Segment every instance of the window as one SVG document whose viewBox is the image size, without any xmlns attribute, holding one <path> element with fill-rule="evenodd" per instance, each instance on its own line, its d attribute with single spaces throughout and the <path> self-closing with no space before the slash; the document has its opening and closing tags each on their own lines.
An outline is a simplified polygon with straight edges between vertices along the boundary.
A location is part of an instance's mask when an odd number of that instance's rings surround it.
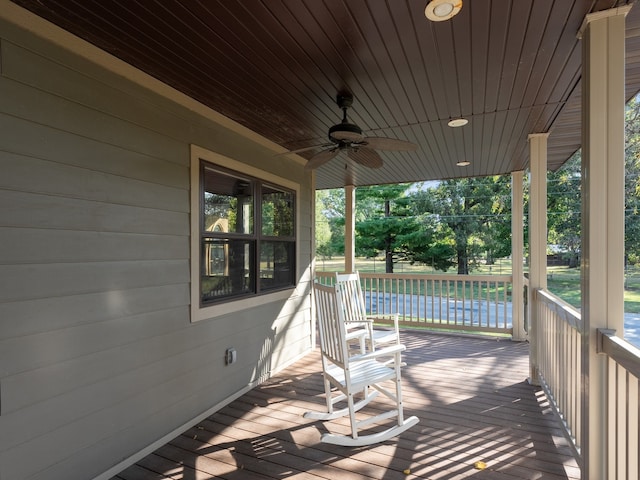
<svg viewBox="0 0 640 480">
<path fill-rule="evenodd" d="M 296 280 L 296 192 L 275 182 L 227 168 L 228 162 L 215 163 L 199 157 L 197 163 L 192 161 L 192 166 L 198 169 L 198 225 L 198 278 L 191 277 L 197 282 L 197 299 L 192 295 L 192 301 L 196 300 L 200 309 L 233 301 L 293 288 Z M 192 258 L 192 268 L 196 265 Z"/>
</svg>

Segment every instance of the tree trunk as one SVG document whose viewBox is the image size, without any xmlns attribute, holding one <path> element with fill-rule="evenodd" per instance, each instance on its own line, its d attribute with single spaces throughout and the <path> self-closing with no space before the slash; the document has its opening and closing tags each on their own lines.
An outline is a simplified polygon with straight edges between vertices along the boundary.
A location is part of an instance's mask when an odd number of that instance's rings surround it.
<svg viewBox="0 0 640 480">
<path fill-rule="evenodd" d="M 495 263 L 495 259 L 494 259 L 492 251 L 487 251 L 486 254 L 486 265 L 494 265 Z"/>
<path fill-rule="evenodd" d="M 393 267 L 394 269 L 393 262 L 393 254 L 392 252 L 387 250 L 385 254 L 385 269 L 386 273 L 393 273 Z"/>
<path fill-rule="evenodd" d="M 569 268 L 577 268 L 579 267 L 579 263 L 578 254 L 572 253 L 570 257 L 569 258 Z"/>
<path fill-rule="evenodd" d="M 457 253 L 458 275 L 468 275 L 469 273 L 468 265 L 468 261 L 466 249 L 457 249 Z"/>
</svg>

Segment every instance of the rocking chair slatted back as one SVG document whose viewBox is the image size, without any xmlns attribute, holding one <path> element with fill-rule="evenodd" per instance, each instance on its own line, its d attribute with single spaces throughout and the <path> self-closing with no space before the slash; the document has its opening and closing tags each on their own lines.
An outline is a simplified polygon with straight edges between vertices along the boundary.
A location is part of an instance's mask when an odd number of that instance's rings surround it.
<svg viewBox="0 0 640 480">
<path fill-rule="evenodd" d="M 353 273 L 336 273 L 336 288 L 339 300 L 339 305 L 342 305 L 341 312 L 343 316 L 346 328 L 353 336 L 357 336 L 357 332 L 360 331 L 364 333 L 364 339 L 366 342 L 362 342 L 362 349 L 364 345 L 368 341 L 371 351 L 379 346 L 393 343 L 400 344 L 400 339 L 398 319 L 398 315 L 374 317 L 367 314 L 366 305 L 359 274 L 357 271 Z M 386 317 L 393 320 L 393 329 L 375 329 L 373 325 L 376 318 L 381 318 Z"/>
<path fill-rule="evenodd" d="M 361 287 L 359 274 L 357 272 L 346 274 L 336 274 L 336 283 L 340 297 L 344 307 L 344 320 L 348 329 L 350 325 L 357 326 L 361 326 L 366 324 L 367 315 L 365 302 Z"/>
<path fill-rule="evenodd" d="M 334 286 L 328 286 L 315 283 L 314 288 L 318 327 L 322 354 L 323 365 L 327 360 L 334 365 L 344 366 L 347 355 L 347 347 L 346 343 L 342 341 L 346 336 L 345 326 L 340 320 L 337 308 L 336 295 Z"/>
</svg>

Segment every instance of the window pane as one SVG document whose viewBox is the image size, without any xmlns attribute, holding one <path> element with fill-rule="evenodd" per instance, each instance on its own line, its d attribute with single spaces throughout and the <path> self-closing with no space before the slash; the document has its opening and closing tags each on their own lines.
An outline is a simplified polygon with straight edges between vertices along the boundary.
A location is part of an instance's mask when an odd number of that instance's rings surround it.
<svg viewBox="0 0 640 480">
<path fill-rule="evenodd" d="M 262 194 L 262 235 L 268 236 L 285 237 L 292 237 L 294 234 L 294 197 L 293 193 L 276 189 L 267 185 L 263 185 Z"/>
<path fill-rule="evenodd" d="M 201 180 L 200 189 L 200 233 L 199 284 L 200 306 L 204 307 L 295 286 L 295 252 L 296 248 L 295 229 L 295 193 L 283 187 L 265 184 L 261 180 L 242 173 L 229 170 L 201 160 L 200 167 Z"/>
<path fill-rule="evenodd" d="M 254 242 L 239 240 L 204 239 L 202 245 L 201 299 L 202 304 L 211 303 L 220 298 L 225 298 L 255 292 L 255 284 L 252 265 L 252 254 Z"/>
<path fill-rule="evenodd" d="M 253 206 L 252 185 L 251 181 L 226 174 L 209 168 L 204 168 L 204 230 L 210 232 L 238 233 L 253 234 Z"/>
<path fill-rule="evenodd" d="M 261 243 L 260 264 L 261 289 L 266 290 L 294 285 L 295 263 L 295 242 L 273 241 L 264 241 Z"/>
</svg>

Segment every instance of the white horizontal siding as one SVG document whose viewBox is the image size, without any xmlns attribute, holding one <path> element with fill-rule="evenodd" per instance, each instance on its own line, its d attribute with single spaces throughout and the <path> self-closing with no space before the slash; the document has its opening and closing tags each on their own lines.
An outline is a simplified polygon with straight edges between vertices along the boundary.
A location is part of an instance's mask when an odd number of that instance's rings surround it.
<svg viewBox="0 0 640 480">
<path fill-rule="evenodd" d="M 0 160 L 0 169 L 5 173 L 0 180 L 0 187 L 32 193 L 116 204 L 131 205 L 156 209 L 172 210 L 180 206 L 184 206 L 186 192 L 184 186 L 170 186 L 124 177 L 120 174 L 114 174 L 23 156 L 5 153 L 13 148 L 12 141 L 4 139 L 0 144 L 5 151 Z M 171 176 L 172 181 L 188 173 L 186 168 L 175 168 Z M 69 183 L 69 178 L 75 178 L 74 183 Z M 85 157 L 91 157 L 91 152 L 87 152 Z M 94 150 L 100 147 L 103 145 L 94 145 Z"/>
<path fill-rule="evenodd" d="M 0 364 L 6 365 L 5 375 L 10 376 L 16 381 L 15 376 L 22 373 L 31 374 L 37 370 L 50 368 L 50 366 L 80 358 L 86 360 L 86 356 L 137 343 L 148 339 L 151 331 L 157 336 L 170 334 L 181 327 L 175 320 L 184 316 L 183 307 L 176 308 L 142 313 L 138 315 L 119 317 L 109 321 L 88 324 L 23 336 L 9 340 L 0 340 Z M 26 400 L 18 398 L 18 401 L 30 401 L 36 399 L 39 394 Z M 3 407 L 5 412 L 11 408 L 10 404 Z"/>
<path fill-rule="evenodd" d="M 2 46 L 3 64 L 3 76 L 35 89 L 53 94 L 50 101 L 69 99 L 76 108 L 86 108 L 104 117 L 106 122 L 111 118 L 121 120 L 123 125 L 139 127 L 143 130 L 158 133 L 159 145 L 144 151 L 171 162 L 184 163 L 184 157 L 178 158 L 174 156 L 177 152 L 171 148 L 167 149 L 166 145 L 174 145 L 178 148 L 189 140 L 194 131 L 204 128 L 211 136 L 220 134 L 211 130 L 211 123 L 194 115 L 185 108 L 174 106 L 148 91 L 131 83 L 124 83 L 117 76 L 95 66 L 76 59 L 74 63 L 76 70 L 22 46 L 5 41 Z M 187 128 L 179 129 L 167 129 L 167 125 L 174 125 L 184 123 Z M 98 134 L 95 129 L 89 127 L 87 136 L 94 138 Z M 180 143 L 173 143 L 170 139 L 178 139 Z M 41 75 L 40 71 L 47 71 L 48 75 Z M 147 115 L 149 111 L 155 112 L 152 116 Z M 57 50 L 48 45 L 48 50 Z M 139 142 L 133 142 L 134 148 Z M 124 145 L 120 140 L 117 145 Z"/>
<path fill-rule="evenodd" d="M 293 160 L 280 157 L 197 114 L 142 87 L 0 20 L 0 321 L 0 478 L 83 479 L 93 477 L 216 405 L 307 351 L 311 346 L 309 265 L 312 247 L 310 176 Z M 301 184 L 298 270 L 303 275 L 291 298 L 196 323 L 190 322 L 189 221 L 189 150 L 193 143 Z M 230 346 L 239 351 L 237 364 L 224 365 L 224 350 Z"/>
<path fill-rule="evenodd" d="M 41 333 L 104 322 L 172 309 L 188 304 L 189 294 L 189 285 L 168 284 L 137 288 L 117 289 L 89 294 L 79 294 L 60 297 L 46 297 L 29 300 L 0 303 L 0 318 L 5 319 L 1 326 L 1 337 L 4 341 L 16 337 L 36 335 Z"/>
<path fill-rule="evenodd" d="M 151 208 L 75 199 L 58 196 L 25 193 L 11 190 L 0 190 L 0 225 L 11 227 L 36 228 L 52 228 L 66 230 L 77 230 L 163 234 L 175 235 L 177 231 L 185 234 L 181 229 L 188 225 L 188 217 L 186 213 Z"/>
<path fill-rule="evenodd" d="M 178 165 L 172 162 L 160 159 L 144 152 L 139 152 L 80 136 L 72 135 L 53 126 L 42 125 L 17 117 L 5 114 L 0 109 L 0 130 L 8 134 L 0 137 L 2 149 L 5 153 L 11 153 L 59 163 L 63 165 L 82 167 L 127 178 L 144 180 L 151 183 L 156 183 L 188 189 L 188 170 L 186 165 Z M 9 84 L 0 78 L 0 87 Z"/>
<path fill-rule="evenodd" d="M 116 260 L 161 260 L 184 259 L 188 254 L 188 238 L 184 236 L 146 233 L 124 233 L 27 228 L 0 228 L 3 247 L 0 251 L 0 264 L 60 263 L 65 262 L 102 262 Z"/>
<path fill-rule="evenodd" d="M 189 146 L 170 137 L 167 133 L 166 125 L 177 122 L 175 118 L 165 123 L 164 133 L 157 132 L 100 109 L 100 102 L 109 101 L 114 108 L 130 109 L 132 100 L 118 92 L 100 98 L 98 89 L 93 101 L 96 106 L 80 103 L 73 97 L 75 90 L 68 96 L 59 96 L 55 90 L 43 91 L 24 84 L 34 77 L 24 79 L 18 74 L 14 76 L 13 62 L 42 61 L 42 57 L 29 57 L 22 48 L 12 56 L 14 46 L 3 41 L 2 48 L 3 72 L 4 81 L 2 86 L 4 93 L 0 105 L 4 113 L 20 118 L 27 119 L 33 123 L 50 126 L 83 137 L 95 140 L 121 148 L 186 165 L 183 160 Z M 46 77 L 53 78 L 56 74 L 61 75 L 60 82 L 69 83 L 70 89 L 80 79 L 68 69 L 56 72 L 49 70 L 49 63 L 40 62 L 35 69 L 41 72 L 48 72 Z M 149 105 L 143 105 L 138 112 L 139 117 L 144 116 L 146 122 L 152 121 L 156 114 L 162 115 L 160 111 Z M 96 82 L 92 82 L 89 89 L 100 85 Z M 149 117 L 151 110 L 155 110 L 153 116 Z M 83 77 L 84 82 L 92 80 Z"/>
<path fill-rule="evenodd" d="M 67 263 L 8 265 L 2 266 L 2 275 L 8 279 L 0 288 L 0 302 L 9 302 L 46 297 L 76 295 L 82 293 L 93 293 L 115 289 L 138 288 L 159 285 L 189 283 L 189 268 L 185 259 L 160 261 L 152 260 L 122 261 L 82 263 Z"/>
</svg>

